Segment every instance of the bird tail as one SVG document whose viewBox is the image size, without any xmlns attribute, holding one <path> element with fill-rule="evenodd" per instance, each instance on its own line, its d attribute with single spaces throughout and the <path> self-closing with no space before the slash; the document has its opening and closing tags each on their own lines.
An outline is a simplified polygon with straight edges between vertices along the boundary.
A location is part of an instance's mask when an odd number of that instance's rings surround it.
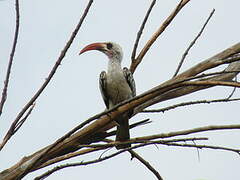
<svg viewBox="0 0 240 180">
<path fill-rule="evenodd" d="M 129 125 L 129 121 L 128 117 L 121 117 L 121 119 L 120 117 L 118 121 L 117 119 L 118 126 L 117 124 L 116 140 L 117 141 L 126 141 L 130 139 Z M 124 144 L 120 145 L 118 145 L 117 144 L 116 149 L 122 149 L 126 148 L 131 147 L 131 144 Z"/>
</svg>

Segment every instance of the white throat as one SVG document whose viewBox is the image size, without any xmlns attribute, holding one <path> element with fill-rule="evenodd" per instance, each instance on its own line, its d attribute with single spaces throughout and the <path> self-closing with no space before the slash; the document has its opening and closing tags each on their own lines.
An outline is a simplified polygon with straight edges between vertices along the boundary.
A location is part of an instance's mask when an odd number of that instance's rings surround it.
<svg viewBox="0 0 240 180">
<path fill-rule="evenodd" d="M 113 74 L 120 73 L 121 72 L 122 74 L 121 62 L 117 59 L 109 59 L 108 66 L 108 72 L 109 74 Z"/>
</svg>

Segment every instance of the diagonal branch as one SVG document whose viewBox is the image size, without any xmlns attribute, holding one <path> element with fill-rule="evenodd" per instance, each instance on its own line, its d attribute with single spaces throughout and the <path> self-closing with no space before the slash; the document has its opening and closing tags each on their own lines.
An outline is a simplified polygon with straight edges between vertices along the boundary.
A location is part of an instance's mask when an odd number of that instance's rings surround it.
<svg viewBox="0 0 240 180">
<path fill-rule="evenodd" d="M 137 153 L 133 150 L 131 149 L 127 151 L 131 154 L 131 161 L 134 157 L 135 158 L 138 160 L 145 166 L 155 175 L 158 180 L 163 180 L 163 179 L 155 168 L 148 162 L 142 157 Z M 110 145 L 113 145 L 117 142 L 110 140 L 106 141 L 108 142 L 108 144 L 104 144 L 102 147 L 100 144 L 99 148 L 104 147 L 106 147 L 107 149 L 108 145 L 112 144 Z M 91 145 L 88 146 L 91 147 Z M 121 142 L 120 144 L 122 144 Z M 96 148 L 98 148 L 97 146 Z"/>
<path fill-rule="evenodd" d="M 149 49 L 157 39 L 164 31 L 167 27 L 172 21 L 175 17 L 180 11 L 190 0 L 181 0 L 180 2 L 174 10 L 169 16 L 162 24 L 159 28 L 152 36 L 147 42 L 143 48 L 140 52 L 136 59 L 131 63 L 130 70 L 133 74 L 134 73 L 137 67 L 141 62 L 143 58 Z"/>
<path fill-rule="evenodd" d="M 208 80 L 226 81 L 230 81 L 239 73 L 240 69 L 239 55 L 240 51 L 240 43 L 237 43 L 231 47 L 204 61 L 203 61 L 182 73 L 172 79 L 169 80 L 165 82 L 159 86 L 154 88 L 151 90 L 160 88 L 160 86 L 164 86 L 170 83 L 171 84 L 178 81 L 182 79 L 183 80 L 187 78 L 194 77 L 198 74 L 205 71 L 219 66 L 226 63 L 230 63 L 226 69 L 225 70 L 226 72 L 231 71 L 234 73 L 229 73 L 217 75 L 212 77 Z M 178 97 L 198 91 L 212 87 L 212 86 L 208 85 L 210 86 L 185 86 L 177 88 L 172 88 L 171 90 L 165 91 L 158 91 L 162 93 L 163 94 L 160 94 L 156 97 L 140 105 L 136 108 L 135 109 L 135 113 L 141 112 L 145 108 L 157 103 Z"/>
<path fill-rule="evenodd" d="M 225 147 L 219 146 L 203 145 L 188 144 L 184 143 L 186 144 L 174 143 L 167 143 L 164 145 L 171 146 L 186 147 L 198 148 L 199 149 L 211 149 L 218 150 L 231 151 L 237 153 L 239 156 L 240 154 L 240 149 L 236 149 Z"/>
<path fill-rule="evenodd" d="M 226 99 L 222 99 L 206 100 L 201 100 L 193 101 L 185 102 L 177 104 L 162 108 L 158 109 L 155 109 L 143 110 L 142 113 L 152 113 L 163 112 L 163 113 L 172 109 L 189 105 L 202 104 L 209 104 L 211 103 L 226 102 L 239 101 L 240 99 L 240 98 L 236 98 L 232 99 L 224 98 Z"/>
<path fill-rule="evenodd" d="M 76 27 L 72 33 L 72 34 L 70 37 L 70 38 L 61 52 L 56 62 L 45 81 L 39 89 L 34 95 L 27 103 L 19 113 L 11 125 L 10 129 L 8 130 L 7 134 L 13 134 L 10 132 L 14 132 L 17 125 L 21 118 L 25 113 L 32 105 L 36 100 L 42 93 L 53 77 L 55 73 L 62 61 L 71 45 L 77 34 L 86 16 L 91 5 L 93 1 L 94 0 L 90 0 L 88 5 L 84 12 L 84 13 Z M 7 142 L 11 137 L 12 136 L 8 137 L 3 138 L 6 139 L 6 140 L 0 144 L 0 150 L 2 149 Z"/>
<path fill-rule="evenodd" d="M 139 30 L 137 34 L 137 36 L 136 40 L 134 44 L 134 47 L 132 52 L 131 59 L 133 61 L 135 61 L 135 58 L 137 49 L 139 42 L 140 39 L 144 28 L 150 14 L 154 5 L 155 5 L 156 1 L 157 0 L 153 0 L 146 14 Z"/>
<path fill-rule="evenodd" d="M 194 39 L 190 44 L 189 46 L 184 53 L 180 61 L 176 71 L 173 76 L 174 77 L 177 75 L 187 55 L 189 51 L 193 46 L 196 42 L 203 32 L 206 26 L 211 18 L 215 11 L 215 9 L 213 9 L 206 21 L 200 31 Z"/>
<path fill-rule="evenodd" d="M 143 164 L 156 176 L 158 180 L 163 180 L 163 179 L 160 175 L 157 170 L 155 170 L 153 166 L 143 158 L 137 153 L 135 151 L 131 150 L 129 150 L 129 151 L 133 158 L 135 157 L 137 159 Z"/>
<path fill-rule="evenodd" d="M 0 116 L 1 116 L 3 109 L 3 107 L 7 98 L 7 93 L 9 81 L 10 76 L 11 72 L 12 65 L 15 52 L 18 38 L 19 30 L 20 15 L 19 10 L 19 0 L 16 0 L 15 3 L 16 19 L 16 24 L 14 38 L 12 49 L 12 52 L 11 50 L 8 66 L 6 76 L 4 81 L 4 85 L 2 93 L 2 95 L 0 103 Z"/>
</svg>

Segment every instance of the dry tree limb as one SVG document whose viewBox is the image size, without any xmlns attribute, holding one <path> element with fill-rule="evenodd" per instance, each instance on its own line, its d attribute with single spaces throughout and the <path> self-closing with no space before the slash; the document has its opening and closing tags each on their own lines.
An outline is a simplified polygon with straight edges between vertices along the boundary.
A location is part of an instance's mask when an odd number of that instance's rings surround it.
<svg viewBox="0 0 240 180">
<path fill-rule="evenodd" d="M 35 103 L 33 103 L 33 104 L 28 111 L 24 117 L 16 124 L 16 128 L 12 131 L 8 131 L 8 132 L 5 136 L 2 142 L 2 144 L 0 144 L 0 148 L 4 147 L 2 145 L 6 144 L 6 143 L 10 138 L 12 136 L 16 133 L 27 119 L 31 113 L 35 106 Z"/>
<path fill-rule="evenodd" d="M 190 0 L 181 0 L 180 2 L 174 10 L 170 15 L 162 24 L 159 28 L 152 36 L 148 41 L 140 52 L 136 59 L 131 63 L 130 70 L 133 74 L 134 73 L 137 67 L 141 62 L 143 58 L 149 49 L 152 45 L 167 27 L 172 21 L 175 17 L 180 11 Z"/>
<path fill-rule="evenodd" d="M 240 55 L 240 43 L 237 43 L 231 47 L 204 61 L 203 61 L 182 73 L 175 77 L 156 87 L 151 90 L 150 91 L 156 90 L 161 87 L 166 85 L 173 84 L 173 82 L 175 82 L 186 79 L 190 77 L 194 77 L 198 74 L 210 69 L 217 67 L 223 64 L 229 63 L 228 67 L 223 71 L 229 72 L 227 71 L 231 71 L 234 73 L 227 73 L 214 76 L 208 79 L 208 80 L 221 81 L 232 81 L 233 78 L 236 77 L 240 70 L 239 53 Z M 185 87 L 173 88 L 170 90 L 163 92 L 165 91 L 157 91 L 163 93 L 140 105 L 136 108 L 135 109 L 135 113 L 141 112 L 145 108 L 157 103 L 178 97 L 198 91 L 212 87 L 212 86 L 208 85 L 210 86 L 189 86 Z M 145 93 L 149 93 L 150 92 L 148 91 Z"/>
<path fill-rule="evenodd" d="M 82 150 L 71 153 L 65 154 L 67 155 L 60 156 L 51 160 L 50 160 L 46 162 L 40 166 L 36 168 L 32 169 L 35 170 L 40 169 L 56 163 L 59 162 L 75 157 L 86 154 L 102 150 L 107 149 L 104 147 L 95 147 L 97 148 L 92 148 L 82 149 Z"/>
<path fill-rule="evenodd" d="M 179 142 L 196 141 L 208 140 L 208 138 L 204 137 L 186 138 L 180 138 L 172 139 L 164 140 L 166 139 L 160 140 L 155 140 L 154 142 L 154 139 L 160 139 L 155 137 L 159 136 L 157 134 L 155 135 L 145 136 L 141 137 L 133 138 L 127 141 L 122 142 L 118 141 L 114 141 L 110 140 L 106 141 L 109 143 L 103 144 L 92 144 L 88 145 L 88 144 L 79 145 L 79 147 L 84 148 L 108 148 L 113 147 L 117 145 L 134 144 L 141 144 L 152 143 L 150 144 L 158 143 L 167 144 L 165 143 Z"/>
<path fill-rule="evenodd" d="M 204 145 L 188 144 L 184 143 L 186 144 L 172 143 L 167 143 L 164 145 L 170 146 L 185 147 L 189 148 L 189 147 L 201 149 L 208 149 L 221 150 L 234 152 L 238 154 L 239 156 L 240 154 L 240 149 L 235 149 L 226 147 L 218 146 Z"/>
<path fill-rule="evenodd" d="M 88 5 L 84 12 L 84 13 L 76 27 L 72 33 L 72 34 L 70 37 L 70 38 L 61 52 L 56 62 L 45 81 L 39 89 L 34 95 L 27 103 L 19 113 L 11 125 L 11 126 L 8 131 L 4 138 L 4 140 L 0 145 L 0 150 L 2 149 L 7 142 L 11 137 L 12 136 L 7 136 L 7 134 L 12 134 L 12 132 L 14 132 L 17 127 L 17 125 L 20 120 L 25 113 L 33 104 L 42 93 L 51 80 L 55 73 L 62 61 L 71 45 L 77 34 L 84 20 L 93 1 L 94 0 L 90 0 Z"/>
<path fill-rule="evenodd" d="M 219 102 L 226 102 L 239 101 L 240 99 L 240 98 L 236 98 L 232 99 L 225 98 L 223 99 L 206 100 L 200 100 L 194 101 L 184 102 L 177 104 L 162 108 L 158 109 L 153 109 L 143 110 L 142 113 L 154 113 L 163 112 L 163 113 L 172 109 L 189 105 L 202 104 L 218 103 Z"/>
<path fill-rule="evenodd" d="M 44 173 L 41 175 L 33 179 L 36 180 L 40 180 L 44 179 L 49 176 L 53 173 L 59 170 L 70 167 L 76 167 L 84 165 L 88 165 L 97 163 L 107 160 L 120 154 L 130 149 L 128 148 L 118 151 L 117 152 L 107 156 L 103 157 L 93 160 L 84 162 L 70 163 L 57 166 L 50 170 L 49 170 L 45 173 Z"/>
<path fill-rule="evenodd" d="M 19 8 L 19 0 L 16 0 L 15 3 L 16 19 L 15 31 L 13 44 L 12 49 L 11 51 L 8 65 L 7 70 L 6 76 L 4 81 L 4 85 L 2 93 L 2 95 L 0 103 L 0 116 L 1 116 L 3 109 L 3 107 L 7 98 L 7 93 L 9 81 L 10 76 L 11 72 L 12 65 L 15 52 L 18 38 L 19 30 L 20 15 Z"/>
<path fill-rule="evenodd" d="M 147 169 L 148 169 L 155 175 L 158 180 L 163 180 L 162 178 L 156 169 L 148 162 L 142 157 L 137 153 L 131 149 L 127 151 L 131 154 L 131 161 L 134 157 L 135 158 L 140 161 L 143 165 L 147 167 Z M 116 145 L 113 145 L 117 143 L 115 142 L 112 140 L 109 140 L 105 142 L 112 143 L 110 144 L 114 146 Z M 100 145 L 99 148 L 102 148 L 100 147 L 104 148 L 105 146 L 107 149 L 109 144 L 102 144 L 104 145 Z M 99 145 L 98 143 L 97 147 Z M 91 147 L 91 145 L 88 146 Z M 116 142 L 118 143 L 120 142 Z M 120 144 L 122 144 L 121 142 Z"/>
<path fill-rule="evenodd" d="M 154 5 L 155 5 L 156 1 L 157 0 L 153 0 L 146 14 L 139 30 L 137 34 L 137 37 L 135 41 L 134 46 L 131 57 L 132 62 L 133 61 L 135 61 L 135 58 L 137 49 L 139 42 L 140 39 L 144 28 L 150 14 L 152 10 Z"/>
<path fill-rule="evenodd" d="M 53 173 L 62 169 L 70 167 L 75 167 L 84 165 L 88 165 L 98 163 L 109 159 L 127 151 L 131 152 L 129 153 L 133 152 L 133 149 L 139 148 L 145 146 L 155 144 L 165 144 L 177 142 L 182 141 L 189 141 L 204 140 L 207 138 L 188 138 L 184 139 L 176 139 L 170 140 L 152 141 L 143 143 L 139 145 L 136 145 L 132 147 L 121 150 L 118 151 L 107 156 L 98 158 L 97 159 L 84 162 L 83 161 L 75 163 L 69 163 L 57 166 L 37 177 L 33 180 L 41 180 L 49 176 Z M 144 160 L 139 156 L 137 156 L 142 163 L 147 166 L 148 170 L 149 168 L 159 180 L 162 180 L 162 178 L 159 174 L 149 163 Z M 99 146 L 108 148 L 109 147 L 108 144 L 104 144 L 106 145 L 97 145 Z M 120 143 L 112 142 L 109 144 L 125 144 L 125 142 Z M 88 146 L 92 146 L 94 145 L 90 145 Z M 135 154 L 133 155 L 136 155 L 136 153 L 134 152 Z"/>
<path fill-rule="evenodd" d="M 32 111 L 34 108 L 36 104 L 37 103 L 33 103 L 33 104 L 29 109 L 26 115 L 16 124 L 16 128 L 14 132 L 12 133 L 15 133 L 20 129 L 23 124 L 27 119 L 32 112 Z"/>
<path fill-rule="evenodd" d="M 238 87 L 238 88 L 240 87 L 240 83 L 238 82 L 234 82 L 222 81 L 210 80 L 206 80 L 204 81 L 200 81 L 188 82 L 184 82 L 181 84 L 188 86 L 225 86 Z"/>
<path fill-rule="evenodd" d="M 147 161 L 137 153 L 135 151 L 131 150 L 129 150 L 130 154 L 131 154 L 132 158 L 136 158 L 137 159 L 145 166 L 155 175 L 158 180 L 163 180 L 163 179 L 160 175 L 158 171 Z"/>
<path fill-rule="evenodd" d="M 69 167 L 76 167 L 84 165 L 88 165 L 98 163 L 109 159 L 127 151 L 131 151 L 138 148 L 155 144 L 171 146 L 191 147 L 200 148 L 216 149 L 230 151 L 235 152 L 239 154 L 239 152 L 240 150 L 236 149 L 228 148 L 227 147 L 215 146 L 202 145 L 184 144 L 177 143 L 175 142 L 184 141 L 195 141 L 199 139 L 205 140 L 207 138 L 187 138 L 185 139 L 180 139 L 166 140 L 152 141 L 148 142 L 133 146 L 132 147 L 121 150 L 107 156 L 103 157 L 97 159 L 84 162 L 83 161 L 75 163 L 70 163 L 57 166 L 48 171 L 41 175 L 35 178 L 35 180 L 39 180 L 43 179 L 47 177 L 53 173 L 59 170 Z M 158 179 L 162 179 L 161 176 L 158 176 Z M 157 172 L 156 170 L 152 171 L 152 172 L 156 173 Z M 143 161 L 146 165 L 147 164 L 145 160 Z M 150 167 L 151 166 L 147 167 L 150 168 Z"/>
<path fill-rule="evenodd" d="M 235 86 L 232 91 L 227 98 L 228 99 L 230 99 L 234 94 L 237 88 Z M 237 82 L 237 75 L 235 78 L 235 82 Z"/>
<path fill-rule="evenodd" d="M 177 131 L 166 133 L 164 133 L 153 135 L 141 137 L 138 137 L 142 140 L 152 140 L 162 138 L 167 138 L 174 137 L 182 135 L 186 135 L 193 134 L 201 132 L 213 131 L 226 130 L 235 130 L 233 129 L 239 130 L 240 128 L 240 124 L 235 124 L 237 125 L 214 125 L 206 126 L 190 129 Z M 133 138 L 132 141 L 137 140 L 139 139 L 137 138 Z"/>
<path fill-rule="evenodd" d="M 177 75 L 187 55 L 189 51 L 193 46 L 196 42 L 203 32 L 206 26 L 211 18 L 215 11 L 215 9 L 213 9 L 206 21 L 200 31 L 194 39 L 190 44 L 189 46 L 184 53 L 175 72 L 173 76 L 174 77 Z"/>
<path fill-rule="evenodd" d="M 98 147 L 96 148 L 92 148 L 84 149 L 76 152 L 65 154 L 67 155 L 60 156 L 51 160 L 50 160 L 43 164 L 39 167 L 34 169 L 34 170 L 42 168 L 58 162 L 69 159 L 73 157 L 74 157 L 85 154 L 97 151 L 104 149 L 106 148 L 104 147 Z M 144 125 L 152 122 L 148 119 L 144 119 L 146 120 L 142 120 L 138 122 L 134 123 L 130 125 L 130 129 L 137 127 L 141 125 Z M 106 133 L 106 136 L 103 136 L 103 138 L 111 136 L 116 134 L 116 131 L 113 131 Z"/>
</svg>

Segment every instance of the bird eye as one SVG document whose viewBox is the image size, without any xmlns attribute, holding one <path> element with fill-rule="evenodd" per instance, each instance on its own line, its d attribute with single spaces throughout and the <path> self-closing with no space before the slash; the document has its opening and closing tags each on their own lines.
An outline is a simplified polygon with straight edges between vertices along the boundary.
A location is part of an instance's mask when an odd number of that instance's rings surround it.
<svg viewBox="0 0 240 180">
<path fill-rule="evenodd" d="M 107 43 L 107 49 L 110 49 L 108 50 L 112 49 L 113 45 L 111 43 Z"/>
</svg>

